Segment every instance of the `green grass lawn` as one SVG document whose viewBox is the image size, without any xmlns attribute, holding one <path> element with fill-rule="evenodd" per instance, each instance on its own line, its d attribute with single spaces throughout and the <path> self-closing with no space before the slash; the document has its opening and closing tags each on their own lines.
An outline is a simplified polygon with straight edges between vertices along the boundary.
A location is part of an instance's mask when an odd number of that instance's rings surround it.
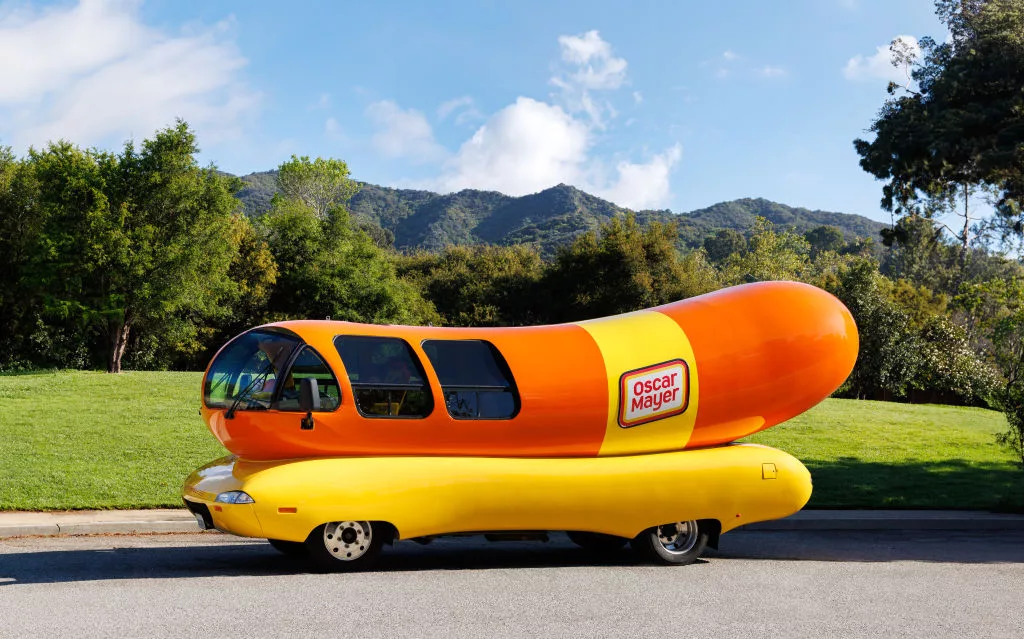
<svg viewBox="0 0 1024 639">
<path fill-rule="evenodd" d="M 995 443 L 995 435 L 1008 429 L 1003 413 L 973 408 L 830 399 L 795 419 L 745 439 L 785 450 L 800 459 L 811 471 L 815 489 L 808 507 L 941 508 L 1024 510 L 1024 470 L 1015 465 L 1009 450 Z"/>
<path fill-rule="evenodd" d="M 114 376 L 94 371 L 0 375 L 0 510 L 38 510 L 180 506 L 179 486 L 191 469 L 226 453 L 198 417 L 200 373 L 132 372 Z M 1024 510 L 1024 472 L 1014 466 L 1010 453 L 994 443 L 994 434 L 1007 428 L 1003 415 L 987 410 L 843 400 L 829 400 L 798 418 L 748 439 L 792 452 L 811 469 L 815 486 L 811 507 L 968 508 Z"/>
<path fill-rule="evenodd" d="M 187 474 L 203 463 L 227 453 L 210 433 L 198 415 L 201 373 L 131 372 L 114 375 L 98 372 L 61 372 L 23 375 L 0 375 L 0 510 L 36 510 L 104 508 L 143 508 L 181 505 L 179 489 Z"/>
</svg>

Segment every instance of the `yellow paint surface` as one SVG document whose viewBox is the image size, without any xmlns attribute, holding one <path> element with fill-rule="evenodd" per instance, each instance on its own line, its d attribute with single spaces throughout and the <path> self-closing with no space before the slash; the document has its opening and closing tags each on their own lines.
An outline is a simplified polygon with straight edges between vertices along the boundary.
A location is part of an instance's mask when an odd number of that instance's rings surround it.
<svg viewBox="0 0 1024 639">
<path fill-rule="evenodd" d="M 663 450 L 682 449 L 689 439 L 694 427 L 698 408 L 699 384 L 695 359 L 689 340 L 676 321 L 658 312 L 642 311 L 625 315 L 577 323 L 593 337 L 604 358 L 609 387 L 608 419 L 605 437 L 599 454 L 603 456 Z M 674 359 L 681 359 L 687 363 L 689 370 L 689 399 L 686 411 L 678 415 L 626 428 L 619 425 L 620 397 L 620 377 L 627 372 Z"/>
</svg>

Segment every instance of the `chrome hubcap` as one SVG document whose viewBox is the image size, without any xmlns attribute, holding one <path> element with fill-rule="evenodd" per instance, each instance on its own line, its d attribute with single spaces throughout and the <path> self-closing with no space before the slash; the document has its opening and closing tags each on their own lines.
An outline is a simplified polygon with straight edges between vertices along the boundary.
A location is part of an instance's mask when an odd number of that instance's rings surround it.
<svg viewBox="0 0 1024 639">
<path fill-rule="evenodd" d="M 697 521 L 678 522 L 659 526 L 657 532 L 659 542 L 666 551 L 673 554 L 684 554 L 692 550 L 696 545 L 698 538 L 698 528 Z"/>
<path fill-rule="evenodd" d="M 323 539 L 325 546 L 333 557 L 341 561 L 353 561 L 364 555 L 369 550 L 372 540 L 372 529 L 369 522 L 344 521 L 328 523 L 324 528 Z"/>
</svg>

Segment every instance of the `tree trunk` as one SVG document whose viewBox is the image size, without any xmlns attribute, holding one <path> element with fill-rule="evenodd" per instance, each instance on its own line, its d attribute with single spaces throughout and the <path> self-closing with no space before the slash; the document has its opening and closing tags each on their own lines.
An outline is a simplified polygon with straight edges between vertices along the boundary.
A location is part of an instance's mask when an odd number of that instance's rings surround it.
<svg viewBox="0 0 1024 639">
<path fill-rule="evenodd" d="M 962 241 L 960 259 L 961 271 L 966 267 L 969 246 L 970 234 L 969 197 L 969 185 L 964 183 L 964 211 L 963 216 L 965 221 L 962 233 Z"/>
<path fill-rule="evenodd" d="M 121 373 L 121 361 L 126 348 L 131 326 L 131 322 L 126 313 L 124 321 L 112 332 L 112 348 L 110 360 L 108 368 L 109 373 Z"/>
</svg>

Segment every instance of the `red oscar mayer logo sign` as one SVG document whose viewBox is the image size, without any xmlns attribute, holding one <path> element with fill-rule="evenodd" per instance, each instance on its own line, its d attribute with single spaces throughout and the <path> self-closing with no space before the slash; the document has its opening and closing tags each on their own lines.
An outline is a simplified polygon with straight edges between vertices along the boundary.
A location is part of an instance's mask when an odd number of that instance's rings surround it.
<svg viewBox="0 0 1024 639">
<path fill-rule="evenodd" d="M 689 373 L 687 362 L 677 359 L 623 373 L 620 379 L 620 407 L 618 420 L 621 427 L 627 428 L 684 413 L 688 405 Z"/>
</svg>

